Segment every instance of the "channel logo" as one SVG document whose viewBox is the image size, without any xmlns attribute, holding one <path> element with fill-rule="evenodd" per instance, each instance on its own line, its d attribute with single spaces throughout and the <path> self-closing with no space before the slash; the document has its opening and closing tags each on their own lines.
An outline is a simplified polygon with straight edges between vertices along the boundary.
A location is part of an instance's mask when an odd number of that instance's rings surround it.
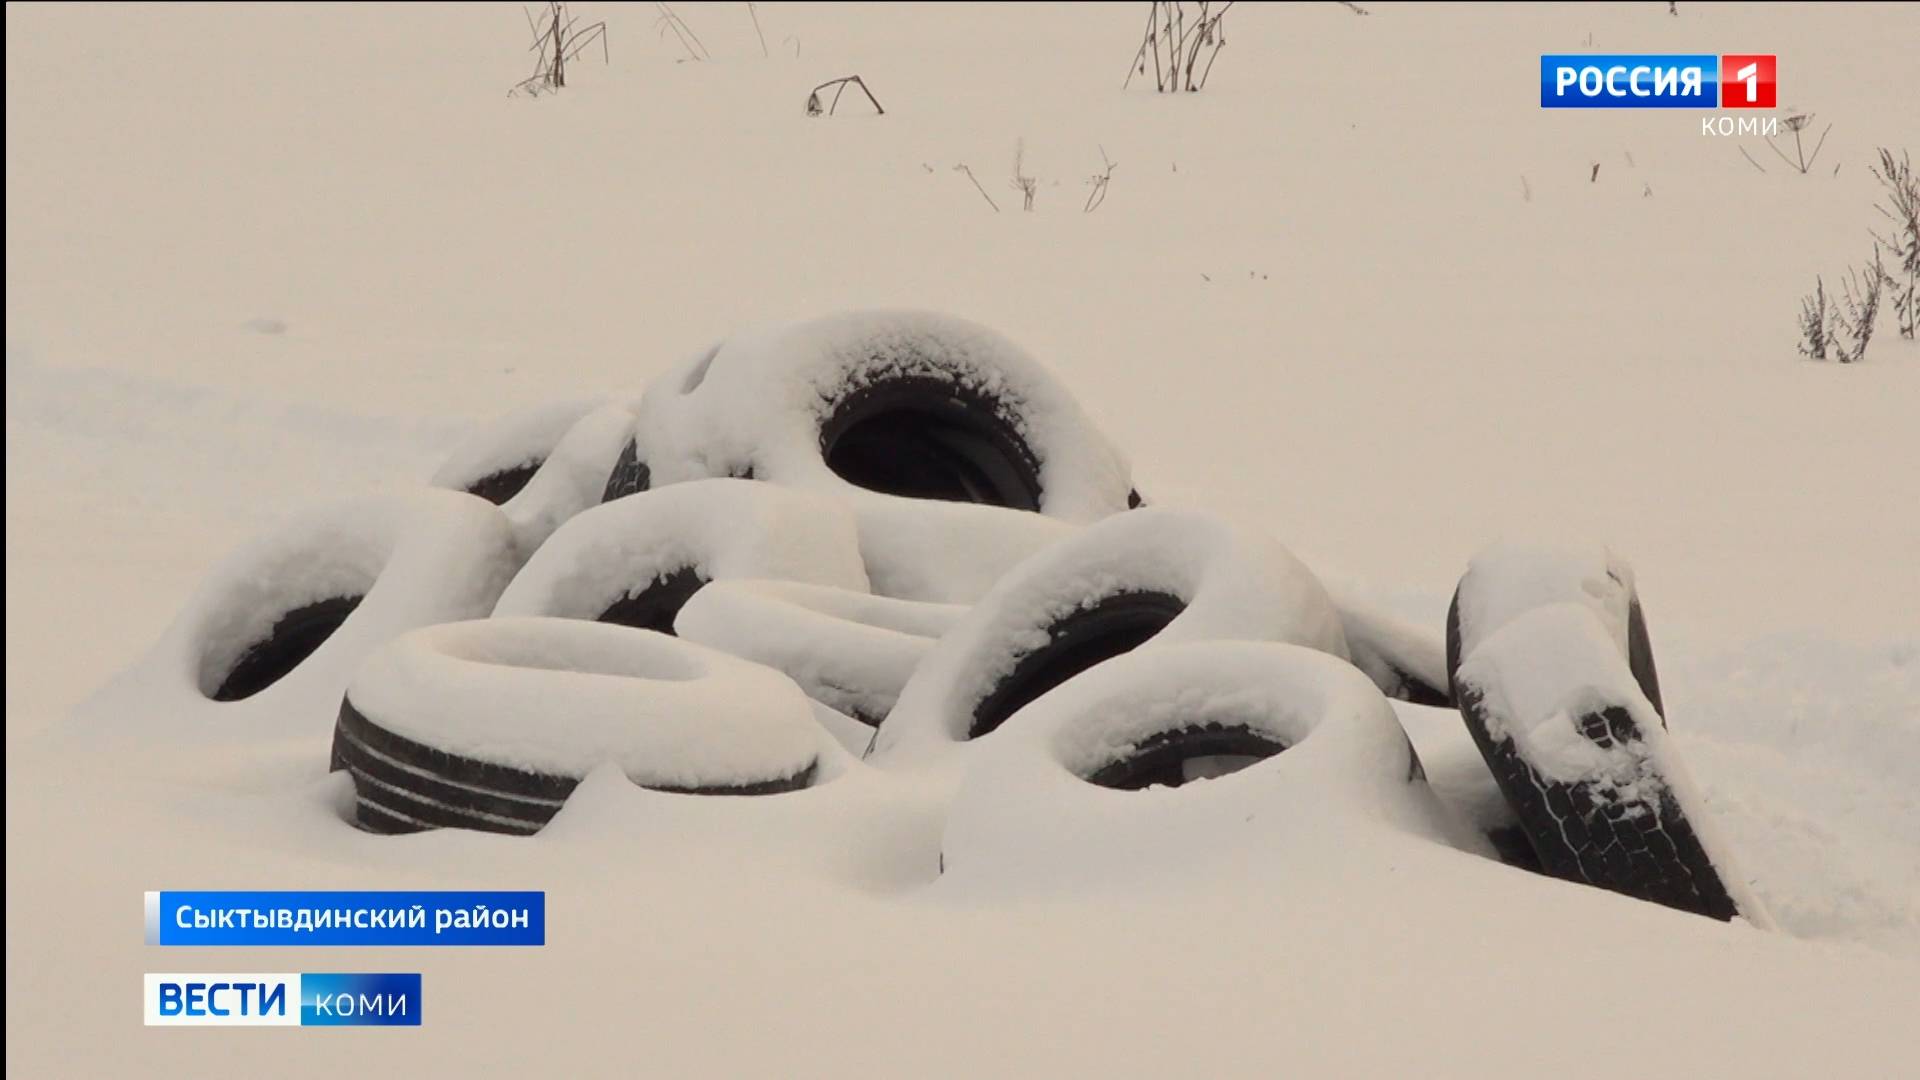
<svg viewBox="0 0 1920 1080">
<path fill-rule="evenodd" d="M 1542 54 L 1540 72 L 1540 102 L 1542 108 L 1622 108 L 1771 109 L 1777 106 L 1777 56 L 1773 54 Z"/>
<path fill-rule="evenodd" d="M 421 1025 L 421 977 L 418 973 L 189 974 L 145 974 L 144 1018 L 147 1026 L 415 1026 Z"/>
</svg>

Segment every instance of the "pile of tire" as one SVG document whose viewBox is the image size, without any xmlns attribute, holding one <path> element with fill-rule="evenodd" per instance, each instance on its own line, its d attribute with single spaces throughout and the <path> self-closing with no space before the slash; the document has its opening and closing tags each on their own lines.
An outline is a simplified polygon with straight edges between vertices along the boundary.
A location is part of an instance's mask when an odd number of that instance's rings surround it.
<svg viewBox="0 0 1920 1080">
<path fill-rule="evenodd" d="M 1605 557 L 1499 548 L 1477 558 L 1460 583 L 1444 634 L 1409 625 L 1333 590 L 1263 531 L 1193 509 L 1145 506 L 1125 458 L 1047 368 L 999 334 L 968 321 L 922 312 L 867 312 L 743 332 L 687 358 L 633 397 L 543 405 L 502 418 L 453 451 L 420 497 L 323 511 L 241 552 L 212 577 L 153 658 L 215 723 L 290 684 L 279 711 L 319 698 L 331 702 L 332 767 L 351 778 L 354 824 L 376 834 L 454 828 L 522 835 L 540 832 L 589 773 L 614 768 L 639 788 L 691 796 L 785 796 L 858 768 L 895 769 L 947 786 L 954 800 L 947 854 L 964 863 L 999 845 L 1044 843 L 1079 814 L 1223 814 L 1271 782 L 1447 843 L 1455 835 L 1395 709 L 1457 709 L 1506 814 L 1465 848 L 1550 874 L 1713 917 L 1765 919 L 1719 842 L 1669 740 L 1643 617 L 1625 565 Z"/>
</svg>

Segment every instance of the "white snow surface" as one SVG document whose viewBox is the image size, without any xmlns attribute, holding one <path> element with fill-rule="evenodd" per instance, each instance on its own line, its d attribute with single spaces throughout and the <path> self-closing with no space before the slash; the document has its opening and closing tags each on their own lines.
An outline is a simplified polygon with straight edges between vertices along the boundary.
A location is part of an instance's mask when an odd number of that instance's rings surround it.
<svg viewBox="0 0 1920 1080">
<path fill-rule="evenodd" d="M 889 599 L 832 587 L 777 580 L 717 581 L 699 590 L 679 611 L 673 627 L 678 636 L 781 671 L 798 683 L 808 696 L 843 713 L 881 720 L 890 712 L 908 678 L 941 636 L 964 614 L 964 607 Z"/>
<path fill-rule="evenodd" d="M 1911 60 L 1920 14 L 1911 4 L 1556 4 L 1238 4 L 1206 90 L 1172 97 L 1118 87 L 1145 5 L 925 5 L 757 5 L 768 57 L 742 4 L 674 3 L 715 55 L 695 64 L 654 33 L 657 12 L 582 1 L 575 13 L 609 22 L 612 62 L 576 64 L 562 93 L 530 101 L 503 94 L 528 72 L 518 5 L 6 7 L 7 1072 L 17 1076 L 406 1075 L 1159 1076 L 1881 1076 L 1907 1062 L 1920 981 L 1920 602 L 1920 351 L 1884 321 L 1862 365 L 1810 364 L 1793 353 L 1798 297 L 1866 255 L 1875 146 L 1920 148 Z M 630 400 L 681 357 L 736 330 L 852 308 L 942 309 L 992 327 L 1039 357 L 1131 458 L 1154 505 L 1241 514 L 1361 600 L 1436 632 L 1467 560 L 1494 536 L 1553 531 L 1631 551 L 1656 646 L 1672 741 L 1781 932 L 1725 925 L 1503 867 L 1395 827 L 1316 828 L 1304 776 L 1242 785 L 1268 804 L 1144 852 L 1103 882 L 1027 885 L 1011 860 L 938 874 L 949 790 L 922 775 L 850 763 L 836 780 L 776 798 L 700 799 L 639 790 L 611 764 L 590 775 L 540 836 L 370 836 L 346 826 L 347 779 L 321 774 L 347 671 L 221 709 L 198 697 L 191 664 L 117 682 L 109 709 L 75 707 L 154 648 L 228 551 L 317 503 L 409 492 L 487 417 L 566 396 Z M 171 888 L 545 888 L 550 944 L 538 950 L 155 950 L 139 943 L 140 891 Z M 1834 125 L 1812 173 L 1786 172 L 1759 139 L 1704 137 L 1692 112 L 1539 109 L 1539 53 L 1777 51 L 1783 103 Z M 261 1034 L 142 1029 L 130 991 L 145 970 L 420 970 L 428 1002 L 421 1029 Z M 1474 763 L 1457 714 L 1395 703 L 1436 787 Z M 809 87 L 858 71 L 887 115 L 802 116 Z M 975 541 L 928 523 L 915 542 L 958 561 Z M 1102 207 L 1081 211 L 1101 149 L 1118 164 Z M 1037 206 L 1022 213 L 1007 178 L 1020 139 Z M 1240 774 L 1181 791 L 1222 799 Z M 119 740 L 72 737 L 111 718 Z"/>
<path fill-rule="evenodd" d="M 779 483 L 841 491 L 852 486 L 831 471 L 822 456 L 820 429 L 835 405 L 862 387 L 895 378 L 933 378 L 967 388 L 999 403 L 1040 463 L 1042 513 L 1074 521 L 1091 521 L 1126 507 L 1130 472 L 1118 450 L 1096 429 L 1075 398 L 1047 369 L 994 329 L 936 311 L 853 311 L 737 333 L 651 385 L 638 410 L 642 452 L 658 484 L 703 477 L 752 474 Z"/>
<path fill-rule="evenodd" d="M 405 738 L 470 759 L 541 773 L 579 778 L 608 761 L 641 786 L 686 788 L 741 786 L 793 777 L 815 764 L 826 741 L 798 687 L 780 672 L 656 632 L 574 619 L 511 617 L 473 620 L 424 628 L 401 636 L 370 656 L 348 687 L 347 699 L 375 724 Z"/>
<path fill-rule="evenodd" d="M 753 481 L 720 478 L 676 484 L 630 495 L 583 512 L 558 529 L 534 554 L 500 596 L 496 615 L 544 615 L 593 620 L 620 598 L 640 592 L 661 576 L 689 567 L 706 579 L 773 577 L 864 591 L 868 585 L 852 515 L 830 497 Z"/>
<path fill-rule="evenodd" d="M 1347 658 L 1339 614 L 1318 579 L 1279 543 L 1253 529 L 1199 512 L 1148 507 L 1116 514 L 1044 550 L 1011 569 L 936 646 L 908 682 L 875 743 L 876 753 L 897 759 L 936 754 L 965 740 L 975 709 L 1013 669 L 1021 658 L 1048 644 L 1050 627 L 1066 616 L 1121 593 L 1162 593 L 1184 602 L 1185 608 L 1141 648 L 1187 641 L 1234 640 L 1292 642 Z"/>
</svg>

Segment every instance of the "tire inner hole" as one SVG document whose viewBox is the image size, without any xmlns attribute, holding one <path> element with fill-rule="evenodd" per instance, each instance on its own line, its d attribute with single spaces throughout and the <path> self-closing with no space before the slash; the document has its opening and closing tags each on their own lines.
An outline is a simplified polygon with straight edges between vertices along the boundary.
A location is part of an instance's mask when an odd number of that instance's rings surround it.
<svg viewBox="0 0 1920 1080">
<path fill-rule="evenodd" d="M 250 645 L 210 695 L 212 700 L 226 702 L 242 700 L 263 691 L 289 674 L 312 655 L 351 615 L 363 598 L 359 596 L 343 596 L 325 599 L 291 610 L 277 620 L 265 638 Z"/>
<path fill-rule="evenodd" d="M 1093 771 L 1084 778 L 1090 783 L 1117 790 L 1140 790 L 1154 786 L 1179 787 L 1189 783 L 1218 778 L 1246 768 L 1286 750 L 1285 745 L 1275 738 L 1242 725 L 1205 724 L 1158 733 L 1138 743 L 1130 754 Z"/>
<path fill-rule="evenodd" d="M 848 482 L 865 489 L 903 497 L 974 503 L 1031 511 L 1040 509 L 1039 468 L 1028 446 L 993 403 L 967 395 L 953 385 L 933 379 L 907 379 L 866 388 L 849 397 L 822 428 L 822 454 L 829 469 Z"/>
<path fill-rule="evenodd" d="M 650 584 L 615 601 L 598 616 L 596 621 L 629 626 L 675 636 L 674 621 L 682 607 L 708 581 L 694 569 L 689 567 L 660 575 Z"/>
</svg>

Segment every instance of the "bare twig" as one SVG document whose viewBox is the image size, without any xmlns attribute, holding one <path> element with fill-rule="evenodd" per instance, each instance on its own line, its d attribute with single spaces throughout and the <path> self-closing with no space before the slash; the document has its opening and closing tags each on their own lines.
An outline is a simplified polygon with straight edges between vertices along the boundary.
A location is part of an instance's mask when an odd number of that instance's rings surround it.
<svg viewBox="0 0 1920 1080">
<path fill-rule="evenodd" d="M 1370 11 L 1361 7 L 1356 3 L 1351 2 L 1351 0 L 1335 0 L 1343 6 L 1347 8 L 1357 15 L 1363 16 L 1370 15 Z"/>
<path fill-rule="evenodd" d="M 1103 162 L 1103 171 L 1091 176 L 1087 182 L 1092 189 L 1082 211 L 1091 213 L 1104 202 L 1113 171 L 1117 164 L 1107 158 L 1102 145 L 1100 152 Z"/>
<path fill-rule="evenodd" d="M 806 103 L 807 116 L 834 115 L 839 100 L 847 85 L 857 85 L 869 99 L 878 115 L 884 115 L 885 110 L 860 76 L 856 74 L 825 82 L 814 88 L 810 93 Z M 819 93 L 829 87 L 835 87 L 835 93 L 831 103 L 823 108 Z"/>
<path fill-rule="evenodd" d="M 1822 132 L 1821 136 L 1811 154 L 1807 157 L 1806 163 L 1809 169 L 1817 158 L 1820 151 L 1823 148 L 1825 139 L 1830 132 L 1832 126 L 1831 122 Z M 1797 132 L 1796 134 L 1796 142 L 1798 142 Z"/>
<path fill-rule="evenodd" d="M 1764 174 L 1767 171 L 1746 151 L 1744 147 L 1739 147 L 1739 151 L 1757 170 Z"/>
<path fill-rule="evenodd" d="M 670 31 L 674 34 L 691 60 L 702 61 L 710 59 L 710 53 L 691 28 L 669 5 L 663 2 L 656 2 L 655 6 L 659 13 L 656 25 L 662 38 Z"/>
<path fill-rule="evenodd" d="M 526 8 L 522 9 L 533 38 L 528 51 L 536 53 L 535 72 L 509 90 L 509 95 L 534 96 L 566 87 L 566 68 L 593 44 L 601 44 L 604 63 L 610 60 L 607 29 L 604 21 L 582 26 L 563 0 L 550 0 L 542 17 L 537 22 Z"/>
<path fill-rule="evenodd" d="M 1226 42 L 1222 20 L 1236 0 L 1230 0 L 1217 6 L 1210 0 L 1200 0 L 1191 16 L 1183 0 L 1155 0 L 1150 6 L 1142 38 L 1122 88 L 1128 87 L 1134 74 L 1145 75 L 1147 56 L 1152 57 L 1157 92 L 1196 91 L 1202 89 L 1219 52 Z M 1200 56 L 1206 52 L 1206 66 L 1200 66 Z"/>
<path fill-rule="evenodd" d="M 1916 337 L 1916 323 L 1920 321 L 1920 184 L 1906 151 L 1897 160 L 1890 149 L 1880 148 L 1878 167 L 1870 166 L 1870 171 L 1886 190 L 1885 203 L 1876 205 L 1876 210 L 1893 224 L 1888 234 L 1875 233 L 1875 238 L 1893 252 L 1899 277 L 1883 269 L 1882 275 L 1893 289 L 1893 304 L 1900 337 L 1911 340 Z"/>
<path fill-rule="evenodd" d="M 770 56 L 764 35 L 757 17 L 756 5 L 748 1 L 747 6 L 758 38 L 763 50 L 763 58 Z"/>
<path fill-rule="evenodd" d="M 1011 186 L 1023 195 L 1023 211 L 1032 211 L 1037 187 L 1037 178 L 1024 175 L 1024 138 L 1016 142 L 1016 152 L 1013 164 Z"/>
<path fill-rule="evenodd" d="M 1850 270 L 1843 282 L 1844 315 L 1836 308 L 1832 316 L 1851 343 L 1843 343 L 1835 358 L 1844 364 L 1861 361 L 1874 331 L 1882 288 L 1887 277 L 1877 244 L 1872 265 L 1860 268 L 1866 271 L 1865 282 L 1861 282 L 1858 270 Z"/>
<path fill-rule="evenodd" d="M 1157 5 L 1152 5 L 1149 11 L 1146 28 L 1141 44 L 1131 65 L 1126 79 L 1123 83 L 1123 90 L 1130 86 L 1131 79 L 1136 72 L 1143 74 L 1145 69 L 1144 58 L 1154 37 L 1154 27 Z M 1158 58 L 1156 53 L 1155 58 L 1157 67 Z"/>
<path fill-rule="evenodd" d="M 1816 293 L 1802 299 L 1799 323 L 1803 339 L 1798 346 L 1799 351 L 1812 360 L 1823 361 L 1827 359 L 1829 346 L 1832 342 L 1832 332 L 1828 324 L 1829 306 L 1825 296 L 1823 279 L 1816 277 Z"/>
<path fill-rule="evenodd" d="M 1794 158 L 1788 158 L 1773 141 L 1770 136 L 1766 138 L 1767 143 L 1781 160 L 1805 176 L 1816 160 L 1826 138 L 1832 127 L 1831 123 L 1825 128 L 1811 154 L 1806 153 L 1802 140 L 1802 132 L 1812 120 L 1814 114 L 1798 114 L 1787 118 L 1785 124 L 1795 135 L 1796 154 Z"/>
<path fill-rule="evenodd" d="M 993 201 L 967 165 L 963 163 L 954 165 L 954 171 L 964 173 L 995 212 L 999 212 L 998 204 Z"/>
</svg>

